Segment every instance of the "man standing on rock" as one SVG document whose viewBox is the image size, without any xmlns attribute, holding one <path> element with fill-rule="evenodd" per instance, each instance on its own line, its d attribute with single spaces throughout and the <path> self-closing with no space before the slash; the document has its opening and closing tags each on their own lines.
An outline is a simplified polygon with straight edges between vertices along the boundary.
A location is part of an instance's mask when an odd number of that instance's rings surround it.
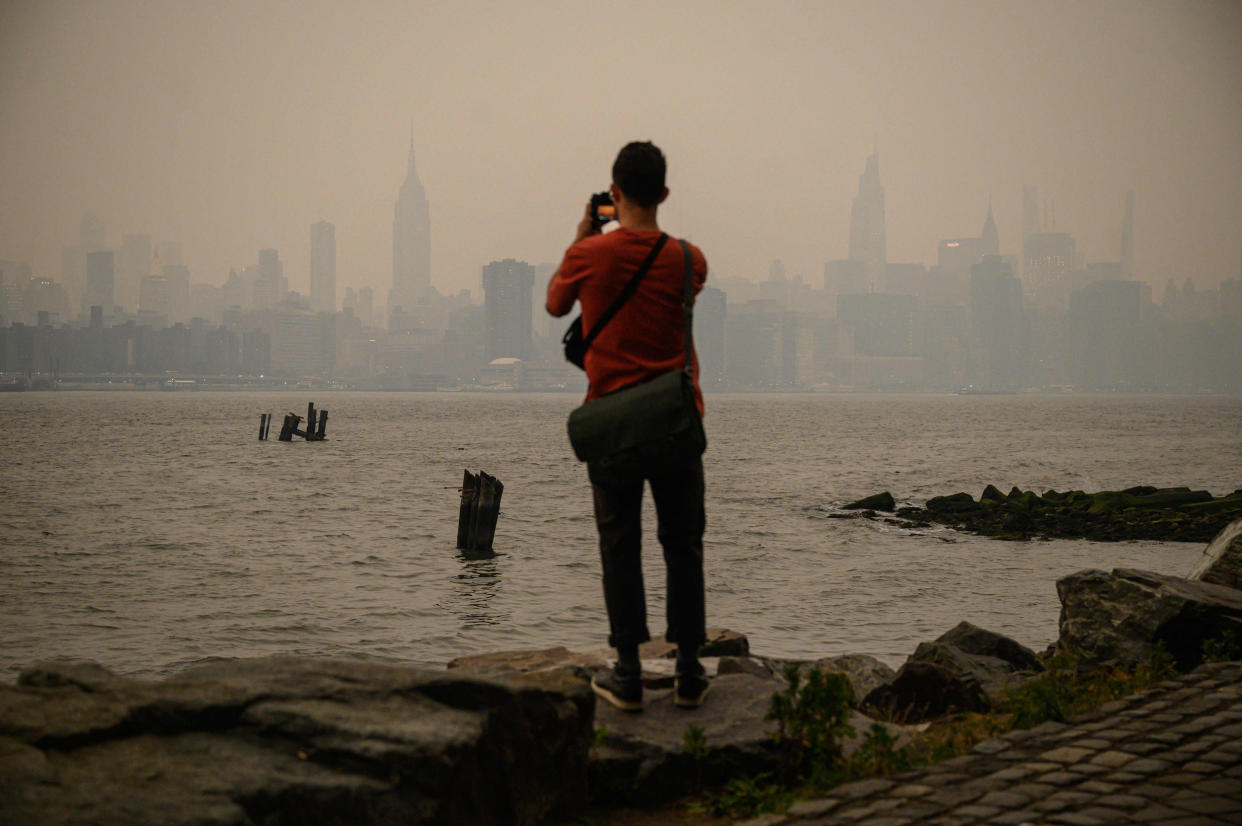
<svg viewBox="0 0 1242 826">
<path fill-rule="evenodd" d="M 667 198 L 665 157 L 651 142 L 631 142 L 621 149 L 613 165 L 610 191 L 619 228 L 603 234 L 589 203 L 572 243 L 548 287 L 546 310 L 557 318 L 570 312 L 576 300 L 581 304 L 583 329 L 590 331 L 659 243 L 667 240 L 656 222 L 658 206 Z M 601 551 L 604 596 L 610 625 L 610 643 L 619 653 L 615 667 L 592 678 L 594 693 L 624 711 L 640 711 L 643 705 L 639 644 L 649 639 L 641 561 L 641 505 L 644 475 L 617 478 L 588 463 Z M 703 465 L 698 457 L 682 466 L 645 479 L 651 486 L 667 571 L 667 640 L 678 643 L 675 704 L 691 708 L 701 705 L 709 685 L 697 652 L 706 638 L 702 539 L 705 525 Z M 686 353 L 682 305 L 684 258 L 679 244 L 663 244 L 639 288 L 591 344 L 584 359 L 589 385 L 587 401 L 681 368 Z M 706 281 L 707 265 L 702 252 L 691 244 L 695 295 Z M 703 408 L 696 354 L 691 357 L 695 398 L 701 415 Z"/>
</svg>

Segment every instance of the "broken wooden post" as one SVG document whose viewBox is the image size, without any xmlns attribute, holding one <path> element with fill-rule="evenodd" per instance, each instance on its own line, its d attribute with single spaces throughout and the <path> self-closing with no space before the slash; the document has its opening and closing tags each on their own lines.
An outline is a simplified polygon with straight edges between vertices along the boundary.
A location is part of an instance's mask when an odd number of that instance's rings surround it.
<svg viewBox="0 0 1242 826">
<path fill-rule="evenodd" d="M 460 491 L 461 497 L 459 512 L 459 521 L 457 543 L 457 549 L 468 549 L 470 540 L 470 534 L 471 514 L 477 502 L 477 493 L 476 478 L 466 469 Z"/>
<path fill-rule="evenodd" d="M 291 412 L 286 414 L 278 440 L 288 442 L 292 441 L 292 436 L 298 433 L 297 426 L 301 418 Z"/>
<path fill-rule="evenodd" d="M 491 552 L 503 489 L 503 485 L 498 479 L 480 471 L 476 476 L 465 470 L 461 492 L 457 548 L 469 551 Z"/>
<path fill-rule="evenodd" d="M 263 432 L 263 439 L 268 440 L 270 433 L 270 428 L 273 417 L 273 413 L 267 413 L 267 418 L 266 425 Z"/>
<path fill-rule="evenodd" d="M 259 432 L 258 437 L 260 441 L 265 440 L 265 426 L 267 422 L 268 413 L 261 413 Z"/>
<path fill-rule="evenodd" d="M 315 439 L 321 441 L 325 439 L 326 425 L 328 415 L 328 411 L 322 409 L 319 414 L 317 433 Z"/>
</svg>

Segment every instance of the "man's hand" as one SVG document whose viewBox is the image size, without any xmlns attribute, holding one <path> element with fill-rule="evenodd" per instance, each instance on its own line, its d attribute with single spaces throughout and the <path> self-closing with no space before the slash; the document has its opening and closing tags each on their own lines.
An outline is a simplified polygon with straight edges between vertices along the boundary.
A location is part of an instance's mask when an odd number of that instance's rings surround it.
<svg viewBox="0 0 1242 826">
<path fill-rule="evenodd" d="M 575 237 L 572 243 L 575 244 L 587 237 L 595 234 L 599 234 L 600 230 L 594 223 L 590 201 L 588 201 L 585 209 L 583 218 L 578 223 Z"/>
</svg>

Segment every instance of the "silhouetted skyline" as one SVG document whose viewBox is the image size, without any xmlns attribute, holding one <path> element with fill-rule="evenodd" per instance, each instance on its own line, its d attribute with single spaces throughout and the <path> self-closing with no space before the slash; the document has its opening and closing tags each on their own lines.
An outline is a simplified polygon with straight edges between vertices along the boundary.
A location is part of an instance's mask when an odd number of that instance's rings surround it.
<svg viewBox="0 0 1242 826">
<path fill-rule="evenodd" d="M 421 180 L 434 210 L 429 280 L 443 293 L 480 288 L 479 264 L 511 257 L 537 262 L 558 260 L 588 193 L 604 187 L 614 152 L 628 138 L 652 138 L 669 154 L 671 195 L 663 223 L 708 249 L 714 274 L 760 281 L 773 257 L 782 259 L 789 274 L 815 280 L 825 262 L 848 257 L 850 207 L 861 161 L 876 146 L 883 161 L 889 262 L 934 263 L 937 240 L 972 234 L 991 197 L 1004 254 L 1020 254 L 1021 186 L 1033 182 L 1056 231 L 1072 232 L 1086 261 L 1117 260 L 1126 192 L 1134 190 L 1134 274 L 1154 285 L 1190 276 L 1206 288 L 1235 275 L 1242 227 L 1242 93 L 1242 7 L 1232 2 L 1169 3 L 965 2 L 751 4 L 697 1 L 617 8 L 567 3 L 364 4 L 300 3 L 118 3 L 6 4 L 0 11 L 0 258 L 30 261 L 36 274 L 57 278 L 62 245 L 75 243 L 83 213 L 98 215 L 112 249 L 129 233 L 176 241 L 196 280 L 219 284 L 263 247 L 281 250 L 293 289 L 307 291 L 306 226 L 321 218 L 336 225 L 339 289 L 371 287 L 384 300 L 391 285 L 394 187 L 408 161 L 405 139 L 413 120 Z M 624 43 L 624 61 L 606 53 Z"/>
</svg>

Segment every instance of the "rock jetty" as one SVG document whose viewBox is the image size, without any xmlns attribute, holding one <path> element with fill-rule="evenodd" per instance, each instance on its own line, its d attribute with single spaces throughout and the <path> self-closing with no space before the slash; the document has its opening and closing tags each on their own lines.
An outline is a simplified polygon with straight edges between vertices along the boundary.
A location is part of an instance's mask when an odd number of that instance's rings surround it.
<svg viewBox="0 0 1242 826">
<path fill-rule="evenodd" d="M 1182 487 L 1160 489 L 1144 485 L 1123 490 L 1089 493 L 1077 490 L 1060 492 L 1051 489 L 1041 494 L 1013 487 L 1008 494 L 989 484 L 977 499 L 965 492 L 930 498 L 923 507 L 898 507 L 887 491 L 847 504 L 843 509 L 876 516 L 876 511 L 895 512 L 895 522 L 908 528 L 939 524 L 998 539 L 1023 540 L 1035 538 L 1083 538 L 1098 541 L 1145 540 L 1207 542 L 1231 522 L 1242 518 L 1242 488 L 1219 498 L 1209 492 Z"/>
</svg>

